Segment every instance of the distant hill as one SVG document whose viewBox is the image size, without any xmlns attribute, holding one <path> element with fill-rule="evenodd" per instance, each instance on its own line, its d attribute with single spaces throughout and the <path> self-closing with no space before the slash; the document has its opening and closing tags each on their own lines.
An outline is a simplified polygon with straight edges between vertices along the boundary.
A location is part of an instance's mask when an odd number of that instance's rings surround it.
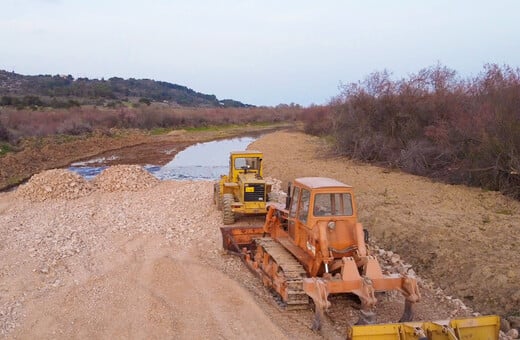
<svg viewBox="0 0 520 340">
<path fill-rule="evenodd" d="M 218 100 L 215 95 L 203 94 L 181 85 L 147 79 L 126 79 L 115 77 L 105 80 L 82 78 L 75 79 L 70 75 L 41 75 L 29 76 L 0 70 L 0 105 L 27 106 L 45 106 L 62 107 L 93 104 L 98 105 L 113 105 L 118 102 L 125 101 L 148 104 L 152 102 L 162 102 L 175 106 L 198 107 L 252 107 L 235 100 L 229 99 Z"/>
</svg>

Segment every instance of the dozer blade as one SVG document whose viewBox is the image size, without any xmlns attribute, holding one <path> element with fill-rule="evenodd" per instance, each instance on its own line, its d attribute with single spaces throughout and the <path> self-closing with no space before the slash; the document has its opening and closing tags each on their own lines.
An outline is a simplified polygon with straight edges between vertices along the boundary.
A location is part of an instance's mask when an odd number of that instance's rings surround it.
<svg viewBox="0 0 520 340">
<path fill-rule="evenodd" d="M 221 227 L 223 247 L 225 249 L 229 252 L 233 253 L 237 255 L 243 256 L 243 249 L 246 248 L 250 250 L 254 238 L 259 238 L 264 236 L 263 226 L 255 227 L 234 226 L 232 227 Z"/>
<path fill-rule="evenodd" d="M 468 318 L 454 319 L 445 321 L 425 322 L 417 322 L 386 324 L 355 326 L 348 327 L 347 335 L 347 339 L 352 340 L 359 340 L 363 339 L 372 340 L 467 340 L 499 340 L 500 320 L 498 316 L 492 315 L 490 316 L 484 316 Z"/>
</svg>

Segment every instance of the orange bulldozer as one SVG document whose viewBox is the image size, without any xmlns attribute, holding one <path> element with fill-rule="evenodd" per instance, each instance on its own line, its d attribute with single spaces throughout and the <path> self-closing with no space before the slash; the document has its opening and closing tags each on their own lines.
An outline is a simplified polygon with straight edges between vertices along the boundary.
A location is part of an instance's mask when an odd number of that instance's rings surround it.
<svg viewBox="0 0 520 340">
<path fill-rule="evenodd" d="M 240 256 L 250 269 L 261 277 L 264 284 L 276 292 L 287 309 L 306 308 L 311 297 L 315 306 L 315 315 L 312 325 L 313 330 L 319 330 L 324 312 L 330 305 L 328 295 L 347 293 L 358 295 L 361 304 L 358 324 L 347 328 L 347 339 L 411 340 L 499 340 L 500 318 L 495 315 L 446 320 L 412 322 L 415 304 L 421 299 L 416 279 L 410 276 L 398 274 L 384 275 L 376 258 L 371 255 L 367 247 L 368 233 L 357 220 L 357 209 L 355 204 L 353 188 L 333 179 L 321 177 L 306 177 L 295 180 L 284 205 L 279 203 L 269 205 L 264 225 L 256 227 L 245 226 L 221 227 L 224 249 Z M 404 310 L 399 323 L 376 324 L 374 309 L 377 301 L 374 293 L 393 290 L 401 292 L 405 299 Z"/>
<path fill-rule="evenodd" d="M 312 329 L 319 330 L 324 311 L 331 305 L 328 299 L 329 294 L 348 293 L 357 295 L 362 304 L 358 324 L 370 324 L 375 323 L 374 307 L 377 302 L 375 292 L 395 290 L 401 292 L 405 299 L 404 310 L 400 322 L 412 321 L 414 313 L 414 304 L 420 300 L 416 278 L 400 274 L 384 275 L 376 258 L 371 255 L 367 247 L 368 233 L 358 221 L 353 188 L 336 180 L 322 177 L 307 177 L 296 179 L 289 191 L 285 206 L 279 203 L 269 206 L 264 226 L 260 227 L 221 227 L 224 248 L 241 256 L 246 264 L 261 277 L 264 284 L 274 290 L 281 298 L 287 308 L 298 308 L 309 303 L 308 297 L 312 298 L 316 311 Z"/>
</svg>

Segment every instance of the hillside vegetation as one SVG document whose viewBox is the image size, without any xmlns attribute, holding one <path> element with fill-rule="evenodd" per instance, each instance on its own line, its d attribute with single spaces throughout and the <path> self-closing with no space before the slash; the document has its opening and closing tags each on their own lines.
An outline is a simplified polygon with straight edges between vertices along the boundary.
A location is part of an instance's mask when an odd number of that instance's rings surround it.
<svg viewBox="0 0 520 340">
<path fill-rule="evenodd" d="M 142 129 L 160 133 L 171 129 L 188 128 L 196 129 L 239 124 L 267 124 L 299 121 L 303 109 L 298 105 L 287 105 L 281 104 L 276 107 L 255 107 L 230 99 L 219 100 L 213 95 L 202 94 L 184 86 L 146 79 L 125 79 L 114 77 L 107 80 L 81 78 L 75 79 L 71 76 L 53 75 L 27 76 L 0 70 L 0 156 L 7 153 L 20 149 L 20 142 L 27 138 L 60 135 L 86 136 L 96 131 L 109 134 L 111 129 Z"/>
<path fill-rule="evenodd" d="M 338 153 L 362 160 L 399 168 L 410 173 L 431 177 L 453 183 L 462 183 L 499 191 L 520 199 L 520 69 L 506 66 L 486 65 L 481 73 L 471 79 L 462 79 L 455 71 L 441 65 L 437 65 L 422 70 L 406 79 L 393 80 L 387 71 L 373 73 L 360 82 L 343 86 L 340 94 L 326 106 L 309 108 L 305 114 L 305 128 L 308 133 L 332 136 Z"/>
<path fill-rule="evenodd" d="M 185 86 L 147 79 L 125 79 L 117 77 L 112 77 L 107 80 L 103 79 L 74 78 L 70 75 L 41 75 L 29 76 L 0 70 L 0 106 L 13 106 L 18 108 L 29 107 L 47 106 L 57 108 L 70 107 L 89 104 L 114 106 L 124 101 L 129 102 L 147 104 L 154 102 L 164 102 L 177 106 L 202 107 L 251 107 L 236 100 L 228 99 L 220 100 L 214 95 L 199 93 Z"/>
</svg>

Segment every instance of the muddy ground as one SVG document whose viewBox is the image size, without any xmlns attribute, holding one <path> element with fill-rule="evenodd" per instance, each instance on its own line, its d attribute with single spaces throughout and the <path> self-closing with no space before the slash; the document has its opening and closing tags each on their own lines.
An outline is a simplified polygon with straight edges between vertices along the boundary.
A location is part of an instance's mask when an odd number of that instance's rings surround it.
<svg viewBox="0 0 520 340">
<path fill-rule="evenodd" d="M 111 190 L 94 187 L 76 197 L 51 195 L 53 188 L 65 188 L 73 193 L 77 185 L 43 187 L 43 190 L 0 193 L 0 334 L 9 338 L 211 338 L 232 339 L 245 338 L 334 339 L 343 337 L 346 326 L 358 319 L 354 303 L 346 297 L 336 297 L 320 335 L 309 330 L 313 314 L 310 310 L 286 312 L 280 309 L 271 295 L 236 257 L 223 254 L 220 248 L 221 215 L 212 204 L 212 182 L 164 181 L 143 186 L 119 186 L 114 182 L 129 178 L 146 182 L 150 179 L 122 174 L 111 180 Z M 266 173 L 285 182 L 301 176 L 331 176 L 356 187 L 361 219 L 378 245 L 399 254 L 420 275 L 423 300 L 417 308 L 417 319 L 438 319 L 482 313 L 519 314 L 520 299 L 518 242 L 520 238 L 520 203 L 493 192 L 485 192 L 478 189 L 434 183 L 425 179 L 329 156 L 328 146 L 319 139 L 295 132 L 284 131 L 265 135 L 249 147 L 264 152 Z M 402 298 L 394 294 L 380 296 L 377 315 L 380 322 L 397 321 L 402 307 Z M 48 195 L 55 198 L 32 200 L 30 195 Z M 245 219 L 240 223 L 258 223 L 262 221 Z"/>
</svg>

